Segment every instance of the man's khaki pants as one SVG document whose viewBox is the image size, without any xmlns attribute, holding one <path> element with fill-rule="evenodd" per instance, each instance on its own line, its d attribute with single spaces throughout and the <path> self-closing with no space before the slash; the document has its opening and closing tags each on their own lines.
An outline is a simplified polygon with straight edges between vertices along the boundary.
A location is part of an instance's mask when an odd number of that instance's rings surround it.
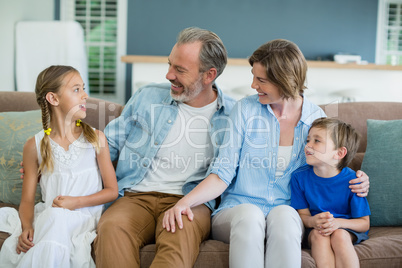
<svg viewBox="0 0 402 268">
<path fill-rule="evenodd" d="M 176 226 L 176 233 L 167 232 L 162 226 L 162 221 L 164 216 L 164 212 L 176 204 L 182 196 L 155 192 L 137 193 L 126 192 L 124 197 L 120 198 L 105 211 L 100 220 L 97 229 L 97 236 L 94 242 L 97 267 L 140 267 L 140 261 L 139 250 L 147 244 L 156 243 L 156 254 L 151 267 L 193 267 L 199 252 L 199 247 L 202 242 L 209 237 L 210 227 L 210 217 L 211 211 L 204 204 L 193 208 L 194 218 L 192 222 L 189 221 L 186 215 L 182 215 L 184 228 L 180 229 Z"/>
</svg>

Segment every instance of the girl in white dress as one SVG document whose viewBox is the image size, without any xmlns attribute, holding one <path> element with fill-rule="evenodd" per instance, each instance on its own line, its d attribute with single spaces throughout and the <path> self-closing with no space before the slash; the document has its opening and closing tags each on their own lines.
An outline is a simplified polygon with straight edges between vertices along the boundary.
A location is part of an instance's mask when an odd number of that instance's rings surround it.
<svg viewBox="0 0 402 268">
<path fill-rule="evenodd" d="M 42 111 L 43 130 L 27 141 L 23 149 L 24 177 L 19 213 L 13 208 L 4 208 L 0 210 L 0 229 L 8 232 L 12 235 L 4 242 L 0 254 L 0 267 L 95 267 L 91 254 L 91 244 L 96 235 L 95 230 L 103 209 L 103 204 L 115 200 L 118 194 L 116 176 L 111 162 L 107 140 L 104 134 L 81 121 L 86 115 L 86 100 L 88 96 L 84 90 L 84 83 L 78 71 L 68 66 L 50 66 L 38 75 L 35 91 L 38 103 Z M 37 182 L 40 173 L 40 184 L 43 202 L 33 205 Z"/>
</svg>

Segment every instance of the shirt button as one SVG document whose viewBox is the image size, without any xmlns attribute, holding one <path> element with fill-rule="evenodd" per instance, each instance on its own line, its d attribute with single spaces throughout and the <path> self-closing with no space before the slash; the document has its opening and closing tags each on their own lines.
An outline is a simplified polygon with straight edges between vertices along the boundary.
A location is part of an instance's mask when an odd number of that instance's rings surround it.
<svg viewBox="0 0 402 268">
<path fill-rule="evenodd" d="M 158 145 L 158 142 L 155 142 L 154 145 Z"/>
<path fill-rule="evenodd" d="M 296 154 L 293 154 L 293 157 L 296 157 Z"/>
<path fill-rule="evenodd" d="M 170 120 L 167 121 L 169 124 L 173 122 Z"/>
</svg>

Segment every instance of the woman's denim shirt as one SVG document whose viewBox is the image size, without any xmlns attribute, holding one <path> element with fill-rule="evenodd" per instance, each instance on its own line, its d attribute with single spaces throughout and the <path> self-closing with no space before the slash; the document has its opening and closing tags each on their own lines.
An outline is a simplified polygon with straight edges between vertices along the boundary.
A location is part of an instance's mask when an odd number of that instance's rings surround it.
<svg viewBox="0 0 402 268">
<path fill-rule="evenodd" d="M 110 151 L 111 161 L 117 161 L 116 173 L 120 195 L 124 195 L 124 190 L 142 181 L 160 147 L 165 139 L 176 119 L 178 112 L 177 102 L 170 95 L 170 84 L 151 84 L 141 88 L 130 98 L 120 116 L 109 123 L 106 127 L 104 132 L 108 140 Z M 214 86 L 218 94 L 218 107 L 210 122 L 208 131 L 214 148 L 214 157 L 218 156 L 218 148 L 223 140 L 225 130 L 228 123 L 228 116 L 235 103 L 230 97 L 223 95 L 220 89 Z M 183 193 L 186 194 L 190 191 L 202 180 L 206 177 L 207 171 L 207 167 L 204 172 L 200 173 L 188 178 L 183 188 Z"/>
<path fill-rule="evenodd" d="M 303 98 L 302 113 L 300 120 L 294 130 L 294 136 L 291 160 L 284 173 L 279 179 L 275 177 L 278 158 L 278 149 L 280 137 L 280 125 L 270 106 L 261 104 L 258 99 L 258 94 L 245 98 L 238 102 L 233 108 L 230 116 L 231 128 L 226 134 L 218 157 L 212 165 L 211 172 L 216 174 L 229 186 L 221 196 L 221 203 L 213 215 L 224 208 L 228 208 L 245 203 L 256 204 L 266 216 L 272 208 L 279 205 L 290 205 L 290 183 L 291 173 L 299 167 L 305 164 L 304 148 L 311 123 L 317 118 L 326 116 L 321 108 Z"/>
</svg>

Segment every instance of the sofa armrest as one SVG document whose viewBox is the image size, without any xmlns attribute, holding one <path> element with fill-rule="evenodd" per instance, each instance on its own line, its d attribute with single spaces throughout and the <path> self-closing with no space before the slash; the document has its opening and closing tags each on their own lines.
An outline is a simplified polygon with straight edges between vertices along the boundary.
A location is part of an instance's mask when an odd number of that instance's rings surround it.
<svg viewBox="0 0 402 268">
<path fill-rule="evenodd" d="M 123 110 L 123 106 L 119 104 L 112 102 L 107 101 L 91 97 L 87 99 L 86 109 L 87 107 L 87 117 L 83 120 L 89 124 L 93 127 L 102 131 L 103 131 L 107 124 L 111 121 L 119 116 Z"/>
<path fill-rule="evenodd" d="M 40 109 L 40 108 L 36 101 L 36 97 L 34 92 L 23 92 L 8 91 L 4 92 L 0 92 L 0 112 L 19 111 L 25 111 L 36 110 Z"/>
</svg>

